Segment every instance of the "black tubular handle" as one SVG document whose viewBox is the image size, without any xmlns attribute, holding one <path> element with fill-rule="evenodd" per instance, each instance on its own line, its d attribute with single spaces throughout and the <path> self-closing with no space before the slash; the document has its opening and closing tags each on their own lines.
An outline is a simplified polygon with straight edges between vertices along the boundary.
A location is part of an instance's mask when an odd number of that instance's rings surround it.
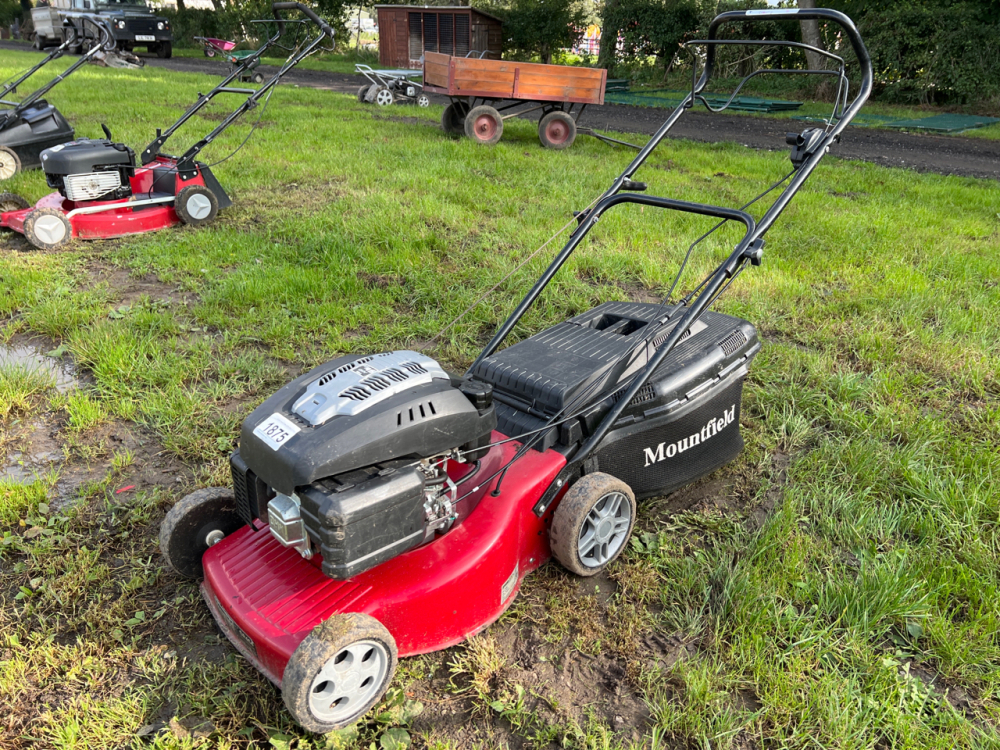
<svg viewBox="0 0 1000 750">
<path fill-rule="evenodd" d="M 330 39 L 334 39 L 334 29 L 327 23 L 309 7 L 299 2 L 277 2 L 272 4 L 272 10 L 277 21 L 281 20 L 278 15 L 279 11 L 293 10 L 297 10 L 314 22 Z"/>
<path fill-rule="evenodd" d="M 847 35 L 849 39 L 863 71 L 862 90 L 866 91 L 871 88 L 873 75 L 870 55 L 853 21 L 845 14 L 839 11 L 825 8 L 801 9 L 780 8 L 723 12 L 715 17 L 708 28 L 708 40 L 718 39 L 716 32 L 721 25 L 738 21 L 786 20 L 822 20 L 831 21 L 839 25 Z M 715 62 L 716 45 L 708 45 L 705 67 L 696 91 L 701 91 L 711 76 Z"/>
</svg>

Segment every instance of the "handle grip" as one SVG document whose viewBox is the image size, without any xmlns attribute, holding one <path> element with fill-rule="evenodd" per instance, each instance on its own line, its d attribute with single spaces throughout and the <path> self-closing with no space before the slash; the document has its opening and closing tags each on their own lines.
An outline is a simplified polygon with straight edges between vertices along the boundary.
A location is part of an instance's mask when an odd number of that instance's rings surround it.
<svg viewBox="0 0 1000 750">
<path fill-rule="evenodd" d="M 309 7 L 299 2 L 276 2 L 272 4 L 272 10 L 276 19 L 280 22 L 279 11 L 297 10 L 311 20 L 332 40 L 334 37 L 334 29 L 319 16 Z"/>
</svg>

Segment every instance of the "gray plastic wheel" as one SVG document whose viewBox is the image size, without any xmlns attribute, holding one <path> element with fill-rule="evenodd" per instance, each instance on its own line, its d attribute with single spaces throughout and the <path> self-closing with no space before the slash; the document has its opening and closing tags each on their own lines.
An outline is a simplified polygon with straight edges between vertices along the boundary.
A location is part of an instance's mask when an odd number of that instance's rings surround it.
<svg viewBox="0 0 1000 750">
<path fill-rule="evenodd" d="M 196 226 L 211 222 L 218 214 L 218 200 L 212 191 L 202 185 L 191 185 L 181 189 L 178 193 L 175 200 L 175 211 L 185 224 Z"/>
<path fill-rule="evenodd" d="M 11 148 L 4 146 L 0 146 L 0 180 L 5 180 L 10 178 L 22 170 L 21 163 L 17 154 Z"/>
<path fill-rule="evenodd" d="M 428 96 L 424 94 L 421 94 L 417 97 L 416 102 L 419 107 L 427 107 L 431 104 Z"/>
<path fill-rule="evenodd" d="M 394 97 L 391 91 L 386 88 L 380 88 L 375 95 L 375 103 L 380 106 L 387 106 L 392 104 L 394 100 Z"/>
<path fill-rule="evenodd" d="M 54 208 L 36 208 L 26 215 L 23 227 L 25 236 L 31 244 L 40 249 L 51 250 L 68 245 L 72 239 L 72 229 L 70 223 L 65 214 Z"/>
<path fill-rule="evenodd" d="M 398 651 L 394 638 L 383 625 L 368 615 L 357 613 L 335 615 L 314 629 L 300 644 L 290 659 L 282 678 L 282 695 L 289 712 L 304 729 L 312 732 L 323 733 L 347 726 L 360 718 L 380 700 L 391 682 L 398 661 Z"/>
<path fill-rule="evenodd" d="M 584 476 L 570 488 L 555 510 L 550 531 L 550 543 L 553 555 L 564 567 L 580 576 L 592 576 L 604 569 L 621 554 L 634 526 L 637 508 L 634 494 L 627 484 L 608 474 L 597 472 Z"/>
</svg>

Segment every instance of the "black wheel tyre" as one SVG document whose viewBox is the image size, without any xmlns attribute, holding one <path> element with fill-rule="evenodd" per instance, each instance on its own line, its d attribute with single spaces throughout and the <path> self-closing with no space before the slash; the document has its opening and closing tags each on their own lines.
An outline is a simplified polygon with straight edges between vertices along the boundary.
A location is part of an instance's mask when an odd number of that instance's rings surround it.
<svg viewBox="0 0 1000 750">
<path fill-rule="evenodd" d="M 212 191 L 202 185 L 192 185 L 181 189 L 175 200 L 175 211 L 184 223 L 193 226 L 199 226 L 211 222 L 218 214 L 218 200 Z"/>
<path fill-rule="evenodd" d="M 0 213 L 4 213 L 13 211 L 22 210 L 27 208 L 31 205 L 24 198 L 14 193 L 5 192 L 0 194 Z"/>
<path fill-rule="evenodd" d="M 216 54 L 214 50 L 206 50 L 208 49 L 204 50 L 204 56 L 208 58 L 212 58 Z"/>
<path fill-rule="evenodd" d="M 564 111 L 557 110 L 550 112 L 542 117 L 539 123 L 538 131 L 539 139 L 544 147 L 557 150 L 565 149 L 572 145 L 577 134 L 576 124 L 572 117 Z"/>
<path fill-rule="evenodd" d="M 61 211 L 51 208 L 33 209 L 25 218 L 24 225 L 24 233 L 29 242 L 37 248 L 45 250 L 54 250 L 69 244 L 72 239 L 72 230 L 69 220 Z"/>
<path fill-rule="evenodd" d="M 391 682 L 398 662 L 398 651 L 394 638 L 382 624 L 367 614 L 347 613 L 334 616 L 316 627 L 300 644 L 290 658 L 282 678 L 282 696 L 289 713 L 303 728 L 311 732 L 324 733 L 350 725 L 366 713 L 381 699 Z"/>
<path fill-rule="evenodd" d="M 259 85 L 263 83 L 265 79 L 264 75 L 260 73 L 255 73 L 252 79 L 255 84 Z"/>
<path fill-rule="evenodd" d="M 0 146 L 0 180 L 5 180 L 11 178 L 22 170 L 22 166 L 17 153 L 8 147 L 4 146 Z"/>
<path fill-rule="evenodd" d="M 446 107 L 442 115 L 441 125 L 445 132 L 451 134 L 464 134 L 465 118 L 469 111 L 468 103 L 462 102 L 453 102 Z"/>
<path fill-rule="evenodd" d="M 365 102 L 365 98 L 370 85 L 365 85 L 360 87 L 357 93 L 357 98 L 358 102 L 363 103 Z"/>
<path fill-rule="evenodd" d="M 503 130 L 503 120 L 500 114 L 494 107 L 487 105 L 481 105 L 471 110 L 465 118 L 464 129 L 468 137 L 483 145 L 492 145 L 498 142 L 502 136 Z"/>
<path fill-rule="evenodd" d="M 201 558 L 210 546 L 241 527 L 244 523 L 237 513 L 234 494 L 231 488 L 214 487 L 198 490 L 186 496 L 170 509 L 160 526 L 159 539 L 161 552 L 171 568 L 180 575 L 197 580 L 203 576 Z"/>
<path fill-rule="evenodd" d="M 618 557 L 624 549 L 635 523 L 637 507 L 634 494 L 627 484 L 612 476 L 596 471 L 580 479 L 568 490 L 554 512 L 550 532 L 550 544 L 553 555 L 566 569 L 580 576 L 588 577 L 599 573 Z"/>
<path fill-rule="evenodd" d="M 157 56 L 162 59 L 170 59 L 172 56 L 172 42 L 161 42 L 155 51 Z"/>
</svg>

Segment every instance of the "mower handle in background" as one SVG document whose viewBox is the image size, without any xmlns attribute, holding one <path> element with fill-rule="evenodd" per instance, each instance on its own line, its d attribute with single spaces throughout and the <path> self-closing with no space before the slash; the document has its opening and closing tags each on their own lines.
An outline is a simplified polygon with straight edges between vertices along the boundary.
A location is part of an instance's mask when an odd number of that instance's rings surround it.
<svg viewBox="0 0 1000 750">
<path fill-rule="evenodd" d="M 299 2 L 276 2 L 272 4 L 272 9 L 275 19 L 278 23 L 280 28 L 282 21 L 278 11 L 293 10 L 297 10 L 311 20 L 333 41 L 335 34 L 334 29 L 309 7 Z"/>
<path fill-rule="evenodd" d="M 778 8 L 724 12 L 715 17 L 709 27 L 705 68 L 695 88 L 695 94 L 703 91 L 711 76 L 715 65 L 716 47 L 712 42 L 718 39 L 717 30 L 724 24 L 739 21 L 776 20 L 824 20 L 836 23 L 844 30 L 851 44 L 862 70 L 862 80 L 859 92 L 831 132 L 835 136 L 839 134 L 853 118 L 870 94 L 873 83 L 872 61 L 865 45 L 853 21 L 841 11 L 826 8 L 800 9 Z"/>
</svg>

